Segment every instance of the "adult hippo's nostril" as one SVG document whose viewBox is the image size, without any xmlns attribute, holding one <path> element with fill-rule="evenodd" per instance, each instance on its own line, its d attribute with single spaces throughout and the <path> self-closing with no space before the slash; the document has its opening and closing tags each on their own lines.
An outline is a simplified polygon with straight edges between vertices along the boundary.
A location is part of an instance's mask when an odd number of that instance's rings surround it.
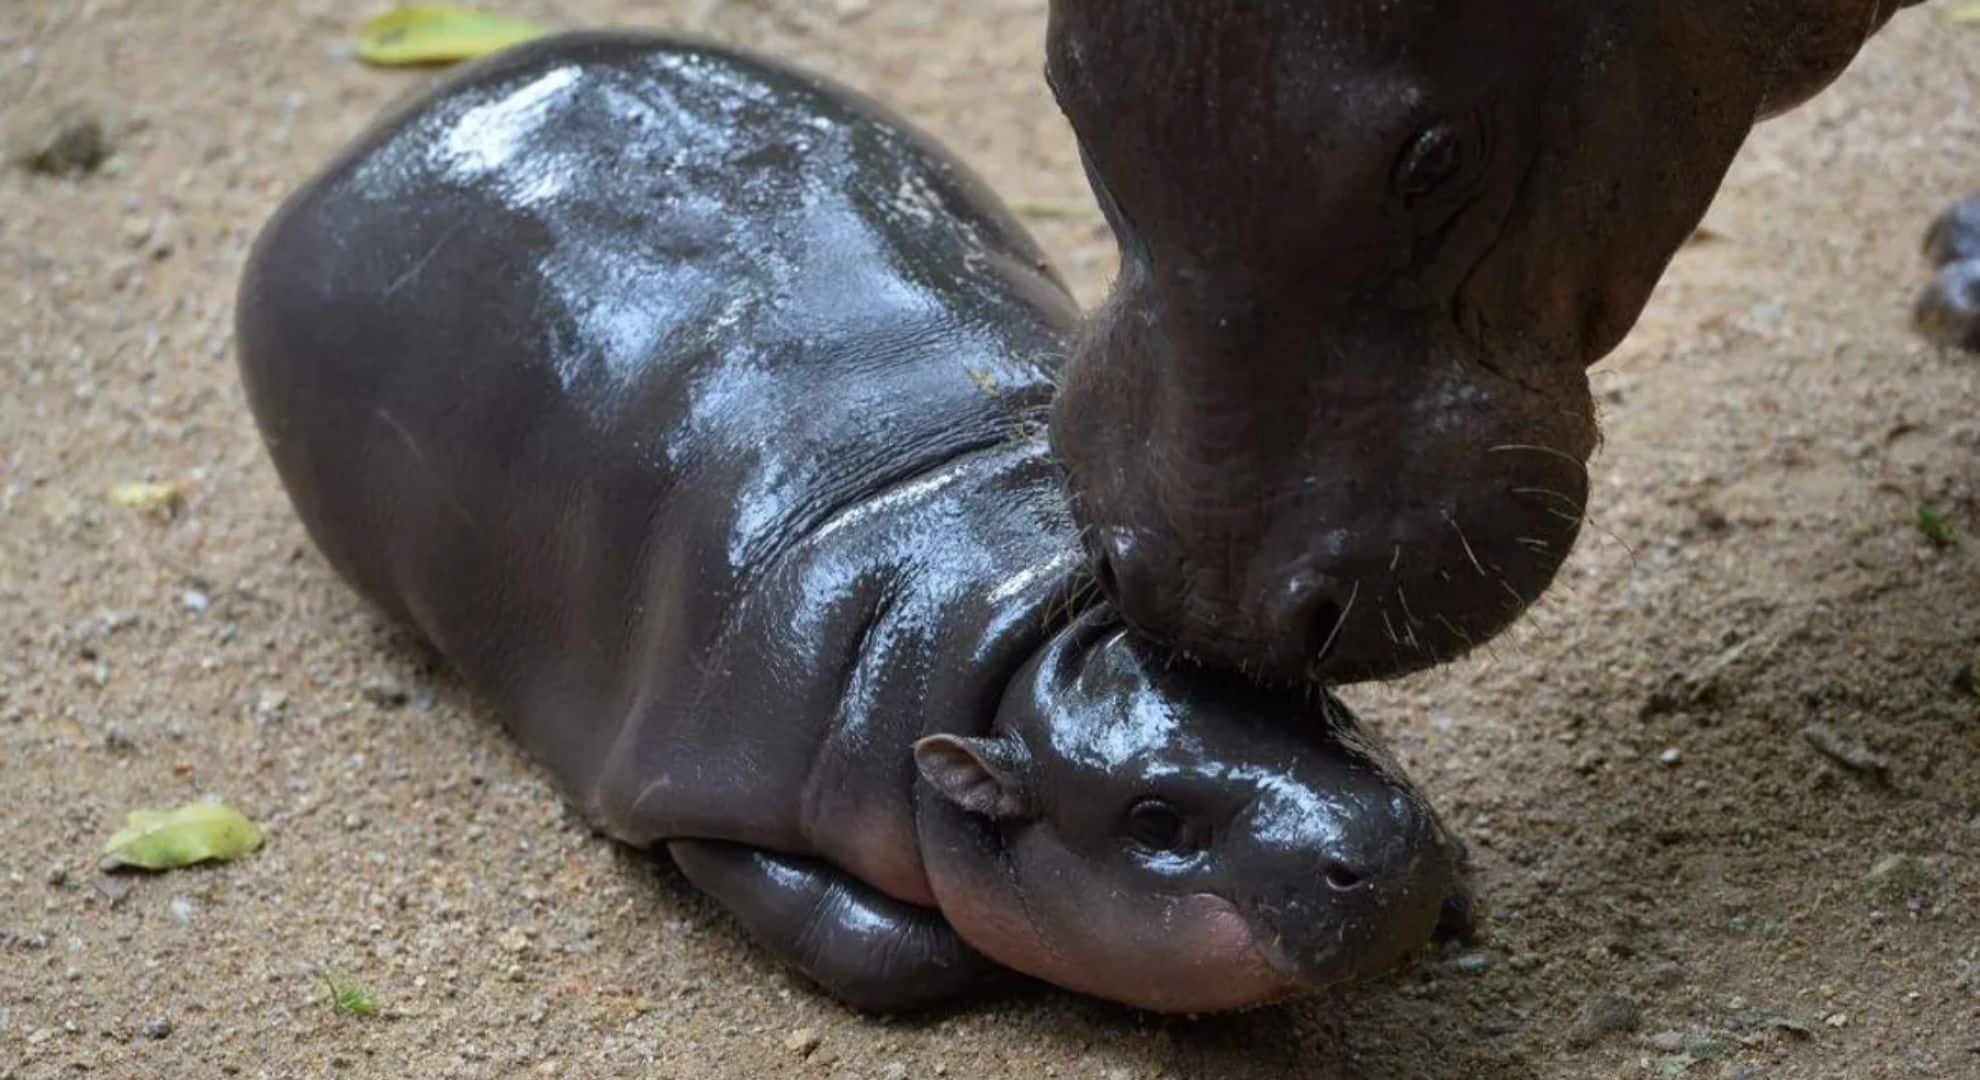
<svg viewBox="0 0 1980 1080">
<path fill-rule="evenodd" d="M 1294 669 L 1319 664 L 1338 643 L 1345 618 L 1357 591 L 1352 588 L 1343 590 L 1335 578 L 1313 571 L 1303 570 L 1286 577 L 1267 604 L 1268 642 L 1279 655 L 1275 656 L 1276 667 Z"/>
<path fill-rule="evenodd" d="M 1133 619 L 1157 616 L 1156 606 L 1172 593 L 1177 574 L 1173 567 L 1165 567 L 1154 546 L 1132 529 L 1117 527 L 1103 527 L 1095 533 L 1093 547 L 1095 580 L 1102 592 L 1117 608 Z"/>
</svg>

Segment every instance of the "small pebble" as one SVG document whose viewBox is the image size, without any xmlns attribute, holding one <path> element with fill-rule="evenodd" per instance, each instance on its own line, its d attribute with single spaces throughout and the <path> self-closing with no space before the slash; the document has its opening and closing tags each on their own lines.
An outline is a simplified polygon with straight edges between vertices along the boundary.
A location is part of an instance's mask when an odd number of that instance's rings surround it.
<svg viewBox="0 0 1980 1080">
<path fill-rule="evenodd" d="M 1589 1046 L 1607 1035 L 1636 1032 L 1642 1025 L 1642 1008 L 1629 998 L 1613 994 L 1602 994 L 1588 1000 L 1578 1011 L 1569 1036 L 1570 1043 L 1579 1046 Z"/>
<path fill-rule="evenodd" d="M 110 155 L 110 142 L 99 119 L 79 105 L 64 105 L 50 112 L 28 113 L 9 135 L 9 157 L 29 172 L 50 176 L 84 175 L 96 171 Z"/>
<path fill-rule="evenodd" d="M 1474 974 L 1486 971 L 1490 965 L 1490 958 L 1482 953 L 1469 953 L 1458 957 L 1452 965 L 1459 971 Z"/>
<path fill-rule="evenodd" d="M 402 685 L 390 679 L 373 679 L 365 682 L 359 690 L 365 699 L 382 708 L 395 709 L 405 706 L 410 699 L 410 694 Z"/>
<path fill-rule="evenodd" d="M 1674 746 L 1666 749 L 1659 754 L 1658 759 L 1659 763 L 1667 767 L 1678 765 L 1682 758 L 1682 751 Z"/>
<path fill-rule="evenodd" d="M 99 873 L 91 882 L 95 890 L 113 906 L 121 903 L 128 895 L 132 887 L 130 881 L 125 877 Z"/>
<path fill-rule="evenodd" d="M 146 1023 L 142 1030 L 143 1037 L 152 1040 L 161 1040 L 170 1036 L 173 1030 L 173 1026 L 170 1021 L 164 1018 L 156 1018 Z"/>
<path fill-rule="evenodd" d="M 1929 863 L 1917 856 L 1902 853 L 1884 855 L 1872 866 L 1865 879 L 1874 894 L 1886 900 L 1900 901 L 1923 895 L 1932 891 L 1935 875 Z"/>
<path fill-rule="evenodd" d="M 195 588 L 186 590 L 181 597 L 181 603 L 185 609 L 194 613 L 203 613 L 209 609 L 211 601 L 209 594 L 199 589 Z"/>
<path fill-rule="evenodd" d="M 808 1057 L 822 1044 L 822 1036 L 814 1029 L 806 1027 L 796 1029 L 789 1033 L 784 1042 L 785 1049 L 801 1057 Z"/>
</svg>

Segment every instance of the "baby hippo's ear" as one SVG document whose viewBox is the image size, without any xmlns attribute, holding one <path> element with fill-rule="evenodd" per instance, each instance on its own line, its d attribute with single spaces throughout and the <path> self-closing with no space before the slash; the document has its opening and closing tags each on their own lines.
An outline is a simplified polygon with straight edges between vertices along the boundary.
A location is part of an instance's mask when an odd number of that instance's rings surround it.
<svg viewBox="0 0 1980 1080">
<path fill-rule="evenodd" d="M 1020 774 L 1023 761 L 1023 749 L 1012 740 L 999 738 L 970 738 L 943 734 L 924 737 L 914 745 L 914 757 L 920 775 L 939 793 L 968 812 L 1001 821 L 1032 817 L 1031 800 Z"/>
</svg>

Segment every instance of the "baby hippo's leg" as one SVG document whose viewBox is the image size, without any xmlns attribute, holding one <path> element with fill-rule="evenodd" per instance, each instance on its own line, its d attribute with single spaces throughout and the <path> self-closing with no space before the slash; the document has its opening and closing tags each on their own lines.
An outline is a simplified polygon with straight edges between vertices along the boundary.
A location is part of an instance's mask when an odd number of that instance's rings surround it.
<svg viewBox="0 0 1980 1080">
<path fill-rule="evenodd" d="M 897 901 L 826 863 L 725 842 L 680 839 L 667 844 L 670 853 L 687 878 L 728 910 L 759 943 L 854 1008 L 877 1012 L 901 1012 L 943 1004 L 980 986 L 999 969 L 963 943 L 939 912 Z"/>
</svg>

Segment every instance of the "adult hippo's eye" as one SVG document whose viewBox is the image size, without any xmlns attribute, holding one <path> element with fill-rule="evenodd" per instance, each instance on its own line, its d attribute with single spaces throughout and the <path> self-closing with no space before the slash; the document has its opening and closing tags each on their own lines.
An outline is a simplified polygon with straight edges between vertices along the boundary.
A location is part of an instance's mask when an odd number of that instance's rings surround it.
<svg viewBox="0 0 1980 1080">
<path fill-rule="evenodd" d="M 1182 815 L 1173 805 L 1159 798 L 1149 797 L 1136 802 L 1129 812 L 1126 825 L 1129 838 L 1137 845 L 1147 850 L 1157 852 L 1180 852 L 1190 849 L 1194 845 L 1187 823 Z"/>
<path fill-rule="evenodd" d="M 1402 154 L 1392 180 L 1394 192 L 1405 204 L 1412 204 L 1436 192 L 1456 177 L 1464 165 L 1465 148 L 1463 138 L 1457 129 L 1449 123 L 1438 122 L 1419 132 Z"/>
</svg>

